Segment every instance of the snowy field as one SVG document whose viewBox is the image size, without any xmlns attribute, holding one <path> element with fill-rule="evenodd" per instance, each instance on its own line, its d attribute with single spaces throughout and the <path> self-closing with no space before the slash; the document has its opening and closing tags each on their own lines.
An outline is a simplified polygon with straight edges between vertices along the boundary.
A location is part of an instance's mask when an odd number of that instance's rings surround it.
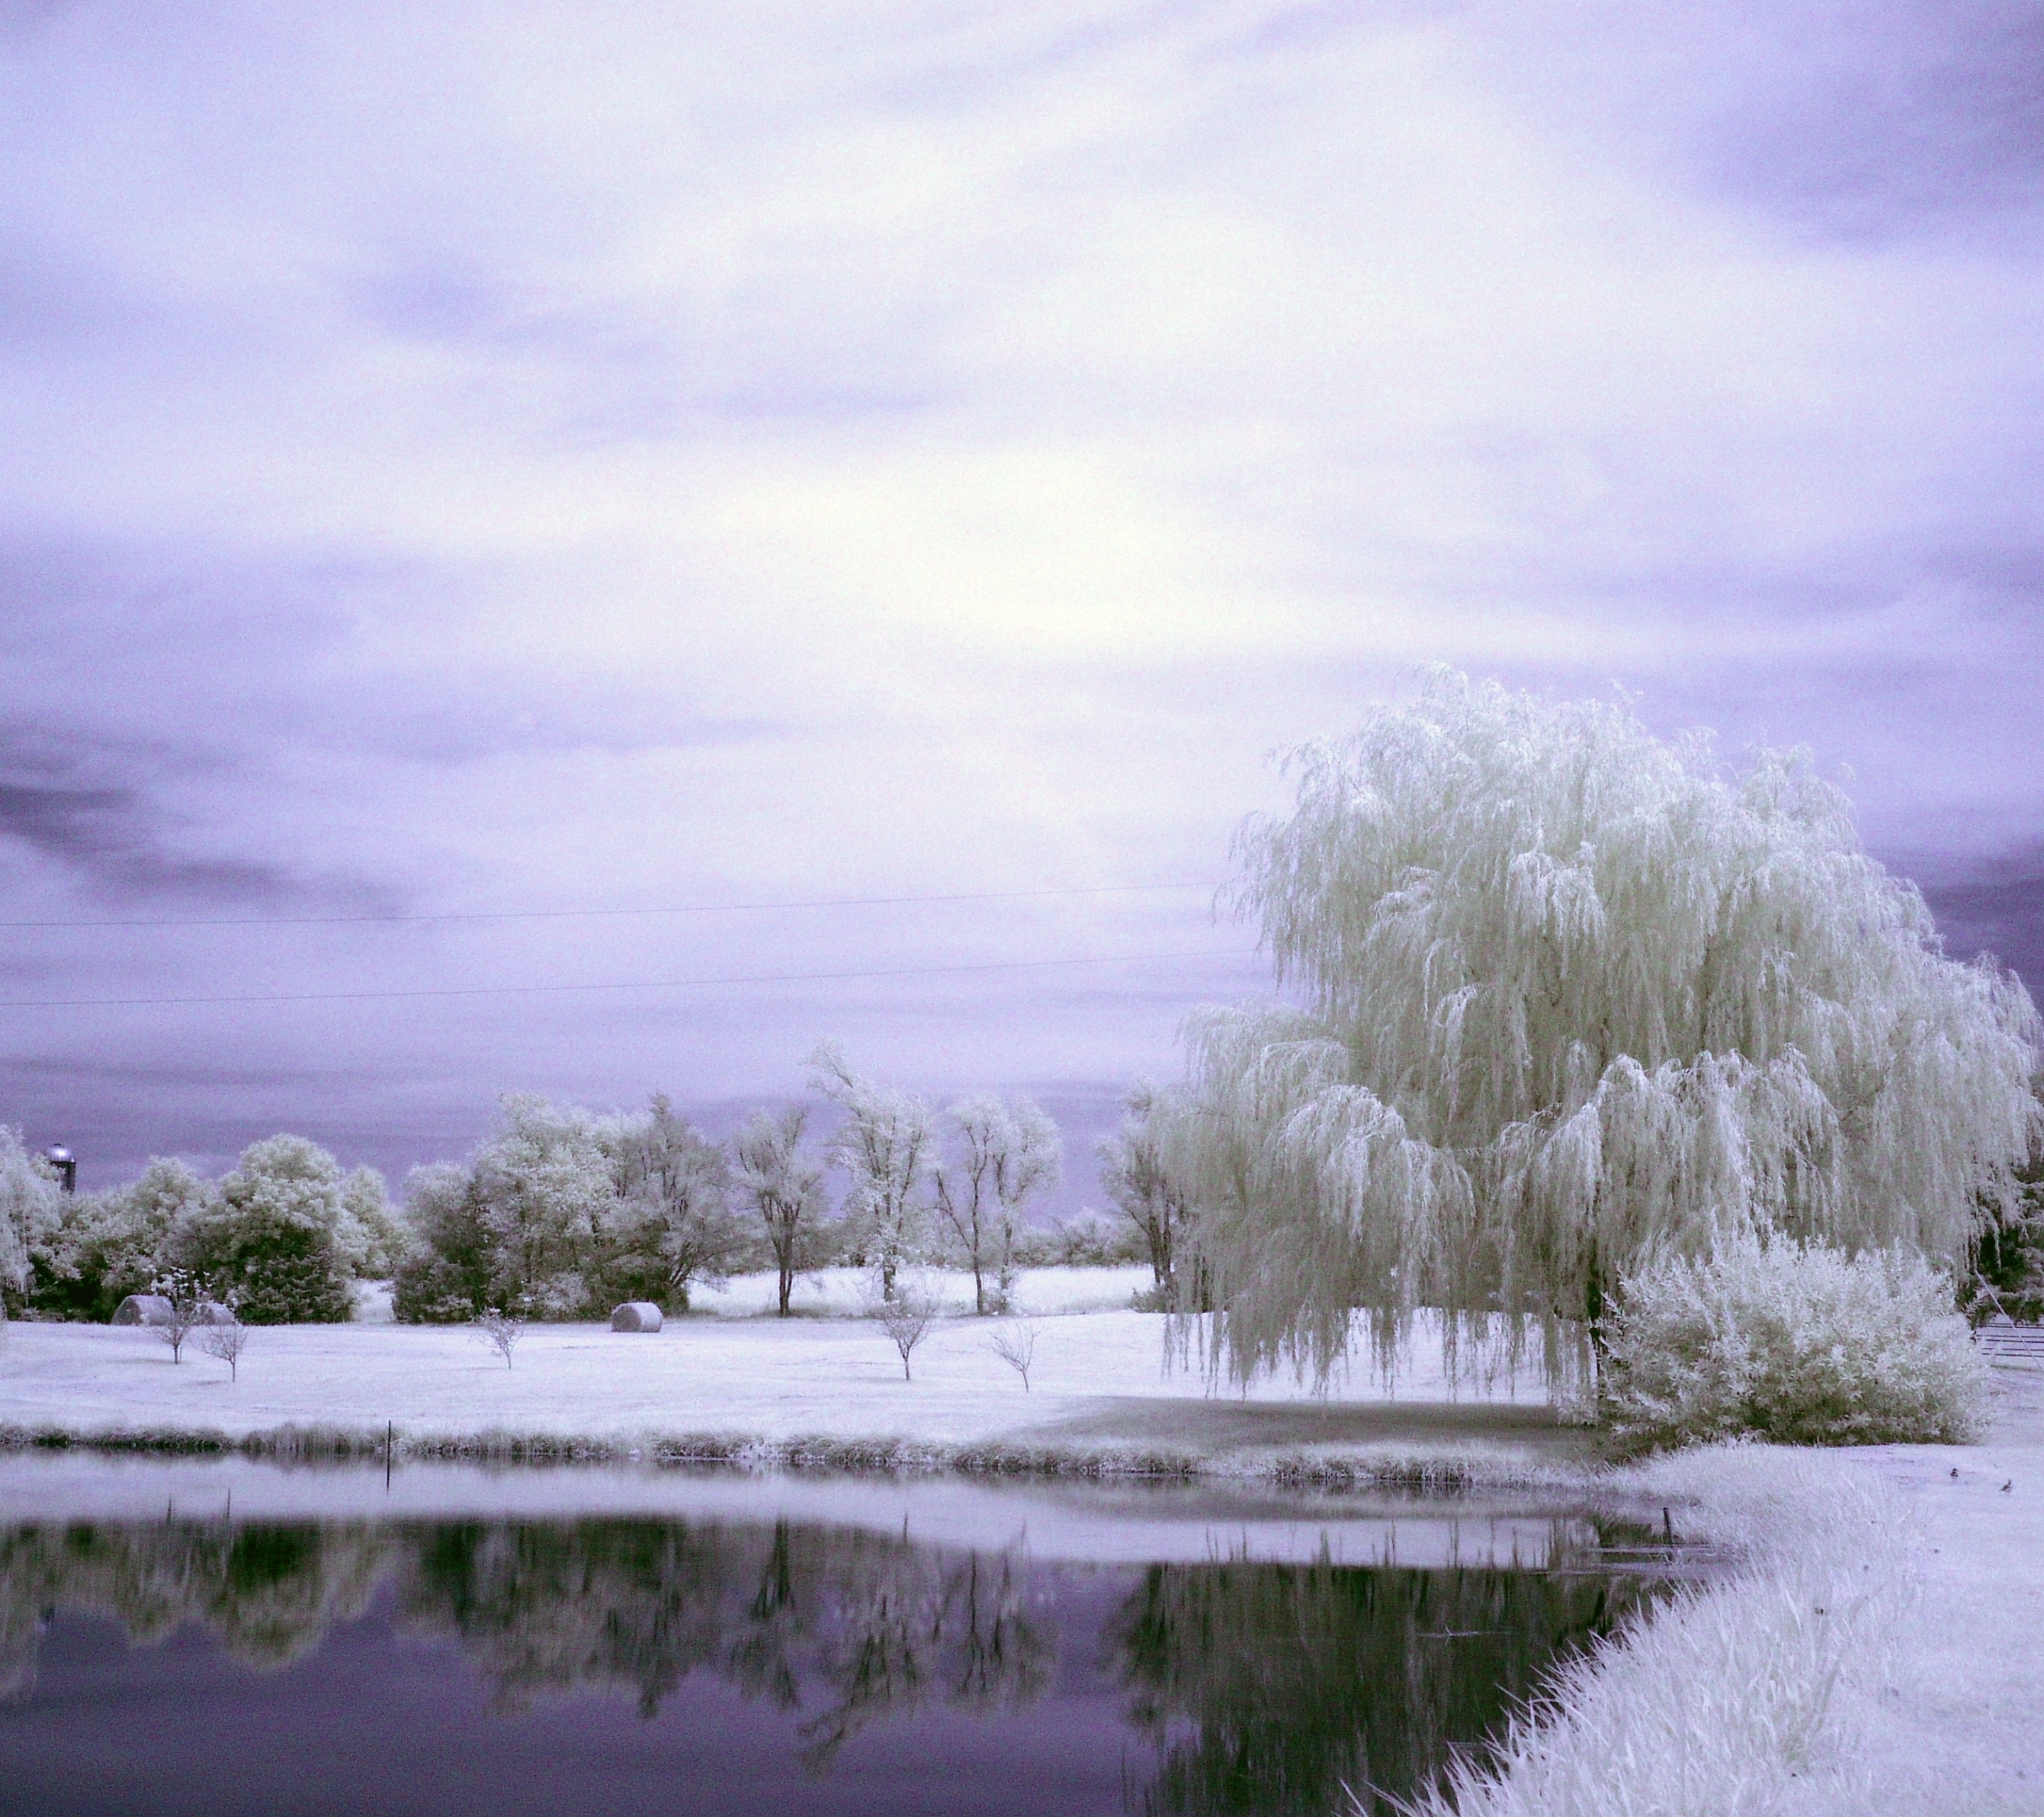
<svg viewBox="0 0 2044 1817">
<path fill-rule="evenodd" d="M 1144 1270 L 1050 1270 L 1024 1277 L 1020 1303 L 1037 1311 L 1026 1320 L 940 1317 L 912 1357 L 912 1381 L 878 1323 L 859 1316 L 739 1316 L 772 1291 L 771 1278 L 734 1281 L 713 1312 L 670 1320 L 659 1334 L 625 1336 L 593 1324 L 532 1326 L 519 1341 L 509 1369 L 470 1329 L 375 1323 L 254 1329 L 236 1380 L 192 1339 L 176 1366 L 158 1333 L 145 1328 L 17 1323 L 0 1350 L 0 1424 L 92 1430 L 122 1427 L 206 1428 L 236 1435 L 287 1425 L 396 1426 L 415 1435 L 509 1431 L 617 1439 L 663 1434 L 724 1433 L 775 1439 L 815 1435 L 931 1441 L 1139 1442 L 1202 1450 L 1255 1445 L 1343 1444 L 1449 1426 L 1474 1435 L 1494 1410 L 1512 1442 L 1551 1444 L 1563 1435 L 1538 1427 L 1543 1392 L 1531 1380 L 1481 1393 L 1448 1383 L 1423 1343 L 1390 1385 L 1360 1369 L 1335 1379 L 1323 1396 L 1293 1377 L 1215 1391 L 1198 1367 L 1172 1354 L 1162 1316 L 1085 1308 L 1126 1302 Z M 1029 1386 L 992 1350 L 992 1339 L 1028 1328 L 1037 1335 Z M 849 1314 L 859 1305 L 863 1279 L 842 1270 L 812 1289 L 813 1300 Z M 932 1277 L 949 1305 L 970 1304 L 970 1279 Z"/>
<path fill-rule="evenodd" d="M 1024 1271 L 1017 1279 L 1016 1300 L 1021 1315 L 1053 1315 L 1128 1310 L 1134 1294 L 1152 1285 L 1152 1274 L 1147 1266 L 1106 1267 L 1053 1267 Z M 872 1277 L 867 1270 L 833 1267 L 797 1277 L 790 1301 L 791 1316 L 847 1318 L 862 1316 L 871 1306 Z M 694 1285 L 690 1314 L 732 1318 L 774 1317 L 778 1311 L 778 1278 L 772 1272 L 735 1275 L 719 1286 Z M 970 1275 L 946 1269 L 905 1270 L 904 1277 L 918 1285 L 947 1314 L 971 1313 L 974 1302 Z M 391 1323 L 390 1284 L 371 1281 L 357 1285 L 357 1319 L 366 1323 Z"/>
</svg>

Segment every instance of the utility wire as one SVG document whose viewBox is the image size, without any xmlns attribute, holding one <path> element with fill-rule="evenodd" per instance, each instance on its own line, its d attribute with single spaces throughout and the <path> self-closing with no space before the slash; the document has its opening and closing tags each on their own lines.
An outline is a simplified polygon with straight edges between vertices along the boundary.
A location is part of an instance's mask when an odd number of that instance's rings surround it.
<svg viewBox="0 0 2044 1817">
<path fill-rule="evenodd" d="M 822 899 L 801 899 L 731 904 L 690 904 L 636 908 L 459 912 L 418 914 L 140 919 L 0 920 L 0 930 L 115 928 L 224 928 L 359 924 L 378 925 L 694 915 L 1006 901 L 1213 889 L 1217 886 L 1206 882 L 1179 882 L 1007 891 Z"/>
<path fill-rule="evenodd" d="M 382 1001 L 690 989 L 801 982 L 833 981 L 1020 970 L 1078 966 L 1139 963 L 1201 958 L 1250 958 L 1256 955 L 1245 949 L 1204 949 L 1176 952 L 796 974 L 780 974 L 632 981 L 432 988 L 392 990 L 288 993 L 185 997 L 0 1001 L 0 1011 L 33 1008 L 222 1005 Z"/>
</svg>

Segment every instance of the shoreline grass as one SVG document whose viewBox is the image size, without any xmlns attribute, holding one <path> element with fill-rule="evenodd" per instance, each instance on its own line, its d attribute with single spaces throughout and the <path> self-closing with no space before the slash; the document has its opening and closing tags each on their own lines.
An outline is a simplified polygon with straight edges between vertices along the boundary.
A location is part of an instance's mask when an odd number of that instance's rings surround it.
<svg viewBox="0 0 2044 1817">
<path fill-rule="evenodd" d="M 1456 1761 L 1444 1783 L 1409 1803 L 1350 1788 L 1350 1817 L 1765 1817 L 1786 1811 L 1854 1813 L 1880 1809 L 1865 1738 L 1884 1719 L 1894 1691 L 1896 1651 L 1915 1596 L 1907 1555 L 1910 1523 L 1895 1492 L 1866 1473 L 1838 1469 L 1823 1454 L 1739 1445 L 1677 1454 L 1616 1473 L 1686 1504 L 1692 1529 L 1722 1542 L 1735 1563 L 1725 1577 L 1685 1588 L 1592 1654 L 1564 1665 L 1485 1755 Z"/>
<path fill-rule="evenodd" d="M 155 1426 L 81 1428 L 50 1424 L 0 1426 L 0 1455 L 65 1452 L 167 1457 L 228 1456 L 294 1463 L 377 1462 L 534 1466 L 649 1466 L 859 1475 L 1247 1483 L 1284 1490 L 1325 1492 L 1398 1492 L 1439 1496 L 1496 1491 L 1591 1492 L 1614 1487 L 1611 1472 L 1593 1465 L 1570 1467 L 1464 1450 L 1431 1450 L 1386 1446 L 1350 1450 L 1207 1451 L 1136 1442 L 1069 1444 L 805 1435 L 784 1438 L 730 1431 L 590 1436 L 501 1430 L 439 1433 L 383 1427 L 288 1424 L 235 1435 L 214 1428 Z"/>
</svg>

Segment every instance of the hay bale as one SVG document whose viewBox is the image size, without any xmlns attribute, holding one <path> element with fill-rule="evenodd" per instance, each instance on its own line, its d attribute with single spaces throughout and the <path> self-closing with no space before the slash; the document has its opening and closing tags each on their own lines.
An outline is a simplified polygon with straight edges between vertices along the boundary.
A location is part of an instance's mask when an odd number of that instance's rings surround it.
<svg viewBox="0 0 2044 1817">
<path fill-rule="evenodd" d="M 152 1294 L 130 1295 L 121 1302 L 112 1316 L 111 1323 L 117 1326 L 167 1326 L 171 1321 L 171 1308 L 167 1297 Z"/>
<path fill-rule="evenodd" d="M 651 1302 L 626 1302 L 615 1308 L 612 1315 L 611 1328 L 613 1332 L 644 1333 L 659 1332 L 662 1327 L 663 1315 L 660 1308 Z"/>
</svg>

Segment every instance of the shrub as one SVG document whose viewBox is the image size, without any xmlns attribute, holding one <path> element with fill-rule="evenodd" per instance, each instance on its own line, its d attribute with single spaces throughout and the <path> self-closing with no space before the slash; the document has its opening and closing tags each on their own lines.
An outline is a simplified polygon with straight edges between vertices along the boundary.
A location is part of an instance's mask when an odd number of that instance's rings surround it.
<svg viewBox="0 0 2044 1817">
<path fill-rule="evenodd" d="M 1985 1376 L 1944 1277 L 1915 1255 L 1885 1250 L 1849 1258 L 1837 1250 L 1781 1239 L 1734 1240 L 1707 1259 L 1670 1258 L 1627 1281 L 1610 1327 L 1602 1391 L 1604 1417 L 1620 1449 L 1641 1450 L 1750 1435 L 1801 1444 L 1962 1442 L 1977 1435 L 1982 1423 Z"/>
<path fill-rule="evenodd" d="M 1108 1266 L 1128 1265 L 1147 1259 L 1148 1251 L 1141 1231 L 1122 1218 L 1107 1216 L 1089 1208 L 1070 1220 L 1054 1220 L 1049 1232 L 1043 1233 L 1044 1261 L 1037 1266 Z"/>
</svg>

